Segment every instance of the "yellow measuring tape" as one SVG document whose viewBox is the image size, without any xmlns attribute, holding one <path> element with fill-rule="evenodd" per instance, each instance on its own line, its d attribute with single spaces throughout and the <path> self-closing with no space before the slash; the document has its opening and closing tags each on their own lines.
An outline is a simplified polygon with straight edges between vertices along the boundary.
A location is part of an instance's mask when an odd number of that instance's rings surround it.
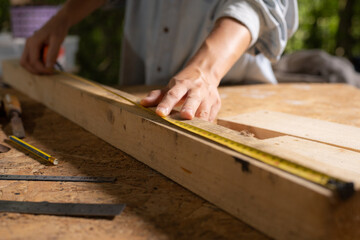
<svg viewBox="0 0 360 240">
<path fill-rule="evenodd" d="M 301 165 L 271 154 L 262 151 L 227 138 L 192 125 L 188 124 L 185 122 L 169 118 L 157 116 L 172 124 L 190 132 L 194 133 L 207 139 L 227 147 L 240 153 L 247 156 L 287 172 L 304 179 L 322 186 L 336 193 L 341 199 L 345 199 L 351 196 L 354 192 L 354 184 L 351 182 L 347 182 Z M 136 102 L 118 93 L 99 84 L 66 72 L 59 72 L 62 74 L 78 80 L 85 83 L 104 90 L 117 96 L 124 100 L 125 100 L 146 111 L 156 114 L 152 109 L 147 108 Z"/>
</svg>

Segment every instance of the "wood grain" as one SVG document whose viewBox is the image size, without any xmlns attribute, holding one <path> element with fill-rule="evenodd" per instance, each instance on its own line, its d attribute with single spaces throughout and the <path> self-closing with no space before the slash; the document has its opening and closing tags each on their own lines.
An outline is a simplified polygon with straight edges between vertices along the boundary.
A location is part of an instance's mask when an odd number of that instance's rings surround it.
<svg viewBox="0 0 360 240">
<path fill-rule="evenodd" d="M 329 239 L 339 233 L 344 227 L 342 223 L 332 221 L 339 208 L 345 208 L 340 213 L 355 211 L 353 215 L 349 215 L 346 225 L 355 226 L 358 212 L 358 194 L 349 206 L 343 207 L 344 203 L 335 199 L 329 191 L 245 157 L 217 145 L 178 130 L 147 115 L 135 108 L 106 93 L 94 88 L 60 76 L 44 77 L 34 76 L 21 69 L 17 62 L 7 61 L 3 66 L 5 79 L 8 83 L 70 119 L 89 131 L 113 145 L 121 149 L 199 195 L 271 236 L 281 239 Z M 346 236 L 358 236 L 359 231 L 355 228 Z M 249 164 L 249 171 L 244 171 L 243 163 Z"/>
</svg>

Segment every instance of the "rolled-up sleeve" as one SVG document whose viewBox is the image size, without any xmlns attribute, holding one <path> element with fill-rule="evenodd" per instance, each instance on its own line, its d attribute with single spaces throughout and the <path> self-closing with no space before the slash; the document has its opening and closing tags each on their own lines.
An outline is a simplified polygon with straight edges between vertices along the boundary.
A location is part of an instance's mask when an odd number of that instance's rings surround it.
<svg viewBox="0 0 360 240">
<path fill-rule="evenodd" d="M 298 19 L 297 0 L 224 0 L 220 5 L 216 14 L 215 20 L 216 20 L 222 17 L 230 17 L 235 19 L 247 27 L 251 35 L 251 43 L 248 52 L 249 53 L 255 54 L 260 52 L 273 62 L 279 59 L 285 48 L 288 40 L 298 27 Z"/>
</svg>

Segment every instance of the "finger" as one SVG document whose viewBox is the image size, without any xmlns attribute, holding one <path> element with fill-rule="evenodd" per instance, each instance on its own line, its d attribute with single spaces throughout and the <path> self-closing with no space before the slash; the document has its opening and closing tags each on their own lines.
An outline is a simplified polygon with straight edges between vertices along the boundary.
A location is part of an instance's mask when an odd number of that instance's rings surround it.
<svg viewBox="0 0 360 240">
<path fill-rule="evenodd" d="M 216 118 L 219 111 L 221 107 L 221 105 L 220 101 L 218 102 L 216 102 L 212 107 L 210 111 L 209 120 L 211 122 L 213 122 Z"/>
<path fill-rule="evenodd" d="M 27 58 L 28 50 L 26 45 L 28 44 L 25 44 L 25 47 L 22 54 L 20 62 L 21 65 L 26 68 L 27 62 Z"/>
<path fill-rule="evenodd" d="M 41 51 L 41 49 L 40 45 L 34 45 L 36 46 L 29 47 L 29 51 L 28 56 L 29 60 L 29 64 L 33 71 L 38 74 L 45 73 L 50 73 L 48 69 L 46 69 L 44 64 L 41 59 L 40 55 Z"/>
<path fill-rule="evenodd" d="M 54 65 L 55 65 L 59 52 L 62 42 L 62 39 L 60 39 L 56 37 L 53 37 L 50 39 L 48 51 L 46 58 L 46 68 L 51 69 L 53 69 Z"/>
<path fill-rule="evenodd" d="M 31 65 L 29 49 L 31 48 L 27 47 L 24 50 L 24 52 L 22 56 L 21 63 L 24 68 L 28 71 L 33 74 L 38 74 L 38 71 Z"/>
<path fill-rule="evenodd" d="M 202 98 L 201 94 L 199 90 L 190 90 L 184 104 L 180 112 L 180 116 L 184 119 L 192 119 L 194 116 L 196 112 L 199 107 L 200 103 L 202 102 Z"/>
<path fill-rule="evenodd" d="M 212 104 L 208 103 L 210 102 L 202 101 L 199 107 L 196 112 L 195 116 L 201 119 L 208 121 L 210 116 L 210 112 L 212 107 Z"/>
<path fill-rule="evenodd" d="M 158 90 L 154 90 L 150 92 L 147 96 L 140 101 L 140 104 L 146 107 L 150 107 L 158 105 L 159 103 L 162 99 L 165 94 L 166 90 L 164 89 L 160 90 L 160 89 Z"/>
<path fill-rule="evenodd" d="M 34 73 L 32 69 L 29 64 L 28 55 L 29 54 L 28 51 L 28 44 L 26 44 L 23 52 L 22 55 L 20 62 L 21 66 L 23 67 L 30 72 Z"/>
<path fill-rule="evenodd" d="M 175 86 L 171 88 L 167 91 L 165 95 L 161 101 L 158 105 L 157 110 L 156 108 L 156 113 L 161 116 L 166 116 L 170 113 L 173 108 L 182 98 L 187 92 L 188 90 L 184 85 L 176 86 L 175 84 Z"/>
</svg>

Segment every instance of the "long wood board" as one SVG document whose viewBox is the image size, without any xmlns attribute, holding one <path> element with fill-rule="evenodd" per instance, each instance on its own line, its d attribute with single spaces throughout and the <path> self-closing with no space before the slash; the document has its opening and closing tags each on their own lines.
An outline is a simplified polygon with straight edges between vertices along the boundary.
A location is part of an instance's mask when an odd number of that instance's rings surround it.
<svg viewBox="0 0 360 240">
<path fill-rule="evenodd" d="M 141 110 L 124 102 L 108 93 L 70 78 L 61 75 L 51 76 L 35 76 L 27 72 L 20 67 L 17 61 L 5 61 L 3 65 L 4 77 L 5 81 L 14 87 L 78 124 L 89 131 L 144 163 L 235 216 L 267 234 L 278 239 L 340 239 L 349 239 L 360 236 L 360 231 L 357 226 L 360 212 L 359 201 L 360 197 L 358 191 L 350 199 L 343 201 L 336 199 L 330 191 L 319 186 L 298 178 L 193 135 L 187 133 L 165 123 Z M 227 134 L 239 139 L 239 135 L 226 130 Z M 223 128 L 216 126 L 210 126 L 220 132 Z M 261 143 L 248 139 L 255 144 Z"/>
</svg>

